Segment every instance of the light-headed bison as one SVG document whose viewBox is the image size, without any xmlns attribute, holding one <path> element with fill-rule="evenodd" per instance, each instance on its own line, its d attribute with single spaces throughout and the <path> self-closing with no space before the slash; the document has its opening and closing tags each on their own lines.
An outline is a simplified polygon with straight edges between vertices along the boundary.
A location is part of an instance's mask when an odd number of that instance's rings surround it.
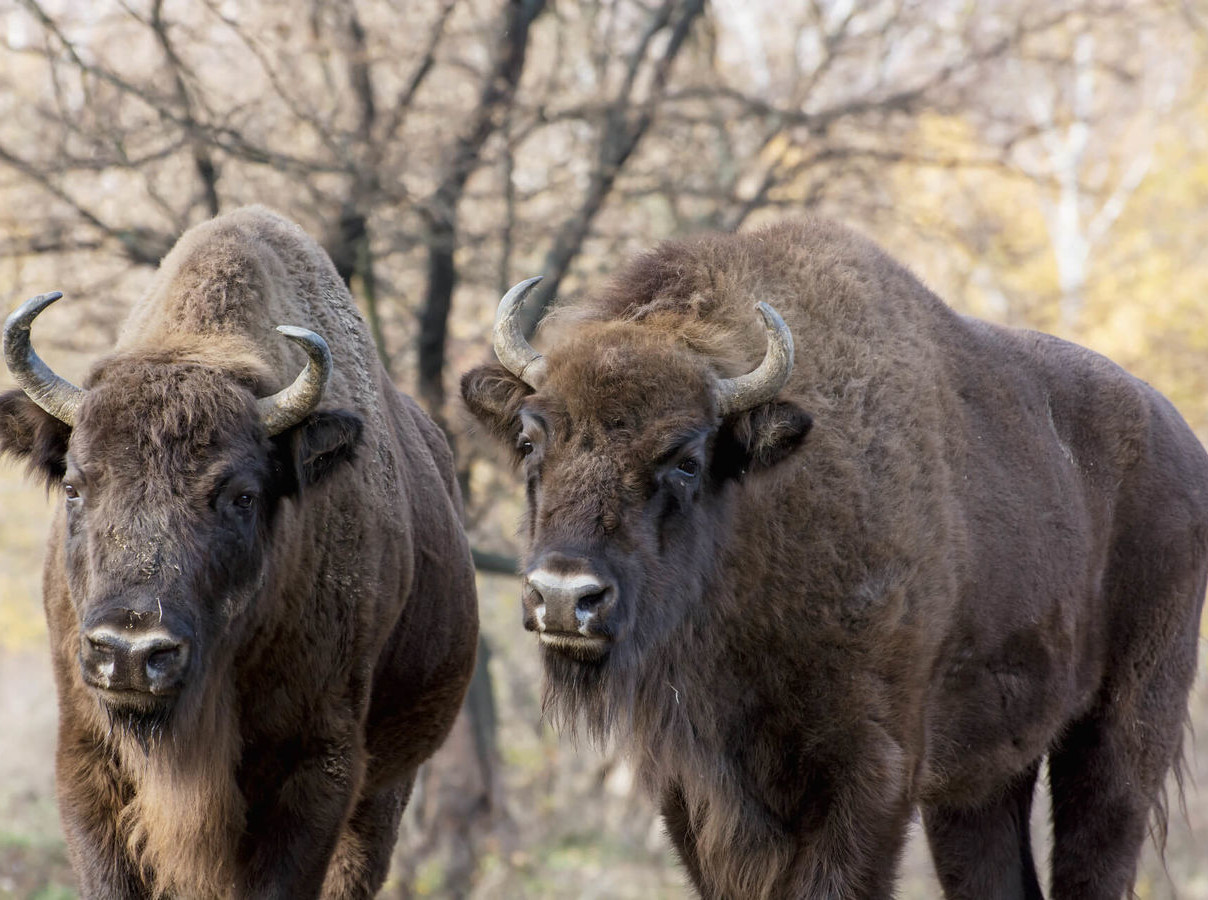
<svg viewBox="0 0 1208 900">
<path fill-rule="evenodd" d="M 1053 897 L 1119 899 L 1129 887 L 1150 816 L 1164 822 L 1163 779 L 1178 761 L 1208 564 L 1208 456 L 1166 399 L 1098 355 L 1046 335 L 1003 328 L 958 315 L 871 243 L 833 224 L 806 223 L 664 245 L 627 266 L 605 289 L 555 325 L 543 356 L 521 338 L 512 319 L 529 283 L 518 285 L 502 302 L 494 340 L 500 361 L 465 374 L 461 392 L 472 413 L 511 448 L 527 485 L 523 623 L 540 637 L 551 714 L 627 744 L 695 885 L 706 898 L 886 898 L 913 808 L 920 807 L 941 883 L 950 898 L 1039 898 L 1027 818 L 1040 762 L 1047 758 L 1053 804 Z"/>
<path fill-rule="evenodd" d="M 473 575 L 448 446 L 428 418 L 389 382 L 357 311 L 328 258 L 299 228 L 261 208 L 247 208 L 196 227 L 183 236 L 126 322 L 113 354 L 95 364 L 82 389 L 52 373 L 29 346 L 30 323 L 58 294 L 37 296 L 8 318 L 4 337 L 6 361 L 22 389 L 0 396 L 0 450 L 20 457 L 63 498 L 51 531 L 44 575 L 44 594 L 60 708 L 57 762 L 58 797 L 70 855 L 86 897 L 371 897 L 385 877 L 398 825 L 417 767 L 439 745 L 456 714 L 472 669 L 478 627 Z"/>
</svg>

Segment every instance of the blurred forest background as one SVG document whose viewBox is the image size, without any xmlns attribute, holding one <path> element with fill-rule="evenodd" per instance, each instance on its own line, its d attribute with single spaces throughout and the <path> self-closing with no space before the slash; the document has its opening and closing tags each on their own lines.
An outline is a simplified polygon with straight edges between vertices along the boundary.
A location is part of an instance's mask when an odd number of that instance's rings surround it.
<svg viewBox="0 0 1208 900">
<path fill-rule="evenodd" d="M 159 259 L 188 226 L 243 203 L 264 202 L 299 222 L 325 245 L 359 301 L 392 375 L 446 427 L 459 460 L 482 578 L 483 664 L 453 738 L 426 770 L 408 813 L 386 897 L 688 897 L 652 809 L 636 792 L 623 759 L 559 739 L 540 719 L 538 655 L 520 628 L 514 533 L 520 510 L 516 480 L 470 432 L 455 403 L 457 375 L 487 356 L 492 315 L 500 293 L 518 279 L 542 273 L 538 309 L 596 283 L 628 255 L 666 237 L 744 228 L 785 216 L 832 215 L 877 238 L 958 310 L 1075 339 L 1107 355 L 1169 395 L 1204 440 L 1208 429 L 1208 2 L 1199 0 L 315 0 L 3 0 L 0 4 L 0 307 L 7 313 L 28 295 L 57 288 L 67 295 L 38 325 L 37 347 L 56 370 L 77 380 L 110 345 L 126 308 L 147 284 Z M 51 504 L 8 463 L 0 468 L 0 897 L 74 897 L 53 802 L 54 705 L 39 598 L 40 557 Z M 1144 897 L 1208 898 L 1208 742 L 1202 735 L 1191 759 L 1186 815 L 1175 809 L 1165 863 L 1148 849 L 1137 893 Z M 939 896 L 917 834 L 904 864 L 903 897 Z M 1192 714 L 1208 730 L 1208 661 L 1202 662 Z M 1047 832 L 1042 808 L 1034 825 L 1040 845 Z"/>
</svg>

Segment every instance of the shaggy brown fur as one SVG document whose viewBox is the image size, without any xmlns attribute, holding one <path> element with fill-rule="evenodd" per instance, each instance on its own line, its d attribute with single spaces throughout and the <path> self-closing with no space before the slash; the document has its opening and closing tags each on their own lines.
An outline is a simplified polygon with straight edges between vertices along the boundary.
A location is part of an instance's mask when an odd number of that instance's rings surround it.
<svg viewBox="0 0 1208 900">
<path fill-rule="evenodd" d="M 478 626 L 473 574 L 448 447 L 429 419 L 388 381 L 351 299 L 326 256 L 300 229 L 262 208 L 246 208 L 192 229 L 164 261 L 154 285 L 131 313 L 113 355 L 94 366 L 74 430 L 41 412 L 19 391 L 0 397 L 0 449 L 26 458 L 51 486 L 72 485 L 52 527 L 43 581 L 60 705 L 57 791 L 72 860 L 86 897 L 371 898 L 386 875 L 398 822 L 419 763 L 434 751 L 451 725 L 471 673 Z M 188 674 L 178 696 L 166 699 L 96 689 L 82 675 L 84 628 L 117 615 L 131 627 L 151 618 L 191 641 Z M 254 400 L 284 387 L 303 368 L 303 354 L 273 329 L 278 324 L 299 324 L 320 333 L 331 347 L 335 368 L 319 412 L 277 437 L 267 439 Z"/>
<path fill-rule="evenodd" d="M 1179 757 L 1208 565 L 1208 457 L 1173 407 L 1152 389 L 1090 351 L 1044 335 L 1001 328 L 957 315 L 873 244 L 835 225 L 813 222 L 664 245 L 637 260 L 546 335 L 548 375 L 536 392 L 496 364 L 473 369 L 462 380 L 463 398 L 476 417 L 515 451 L 528 485 L 526 574 L 600 583 L 563 626 L 532 580 L 524 594 L 526 626 L 565 633 L 542 647 L 551 715 L 628 745 L 696 887 L 705 898 L 890 897 L 897 860 L 912 809 L 921 807 L 941 883 L 950 898 L 1039 898 L 1027 823 L 1039 761 L 1048 756 L 1054 812 L 1053 897 L 1116 900 L 1128 891 L 1150 815 L 1162 818 L 1162 782 Z M 779 400 L 718 420 L 714 379 L 751 370 L 765 351 L 754 302 L 767 301 L 783 315 L 795 338 L 795 369 Z"/>
</svg>

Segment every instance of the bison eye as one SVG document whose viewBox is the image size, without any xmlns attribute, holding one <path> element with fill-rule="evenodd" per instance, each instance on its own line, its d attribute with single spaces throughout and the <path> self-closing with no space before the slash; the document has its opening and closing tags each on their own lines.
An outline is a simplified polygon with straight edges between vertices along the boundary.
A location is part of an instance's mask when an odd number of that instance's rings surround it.
<svg viewBox="0 0 1208 900">
<path fill-rule="evenodd" d="M 517 446 L 520 453 L 524 456 L 530 455 L 534 450 L 534 445 L 532 441 L 522 435 Z"/>
<path fill-rule="evenodd" d="M 74 485 L 66 482 L 63 486 L 64 494 L 68 500 L 73 500 L 78 499 L 80 495 Z"/>
<path fill-rule="evenodd" d="M 676 472 L 687 479 L 695 478 L 699 472 L 700 466 L 696 459 L 689 457 L 681 461 L 676 468 Z"/>
<path fill-rule="evenodd" d="M 242 493 L 235 498 L 234 505 L 241 510 L 248 510 L 252 508 L 256 499 L 255 495 L 250 493 Z"/>
</svg>

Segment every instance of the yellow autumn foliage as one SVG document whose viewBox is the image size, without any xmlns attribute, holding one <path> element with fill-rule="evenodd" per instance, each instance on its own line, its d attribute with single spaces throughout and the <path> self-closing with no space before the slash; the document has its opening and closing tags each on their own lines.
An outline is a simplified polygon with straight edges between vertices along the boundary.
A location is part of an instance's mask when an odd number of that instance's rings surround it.
<svg viewBox="0 0 1208 900">
<path fill-rule="evenodd" d="M 898 167 L 891 177 L 899 219 L 907 224 L 890 241 L 951 304 L 970 314 L 1060 334 L 1099 351 L 1168 395 L 1203 440 L 1208 438 L 1208 287 L 1208 157 L 1208 98 L 1167 118 L 1152 137 L 1152 164 L 1111 228 L 1093 248 L 1080 317 L 1068 328 L 1061 325 L 1056 261 L 1042 209 L 1050 186 L 992 162 L 973 125 L 958 118 L 934 113 L 920 116 L 913 135 L 915 155 L 946 164 Z M 901 246 L 924 241 L 923 234 L 943 237 L 943 253 Z M 1089 196 L 1088 204 L 1101 204 L 1105 197 Z M 1121 170 L 1126 161 L 1113 161 Z"/>
</svg>

